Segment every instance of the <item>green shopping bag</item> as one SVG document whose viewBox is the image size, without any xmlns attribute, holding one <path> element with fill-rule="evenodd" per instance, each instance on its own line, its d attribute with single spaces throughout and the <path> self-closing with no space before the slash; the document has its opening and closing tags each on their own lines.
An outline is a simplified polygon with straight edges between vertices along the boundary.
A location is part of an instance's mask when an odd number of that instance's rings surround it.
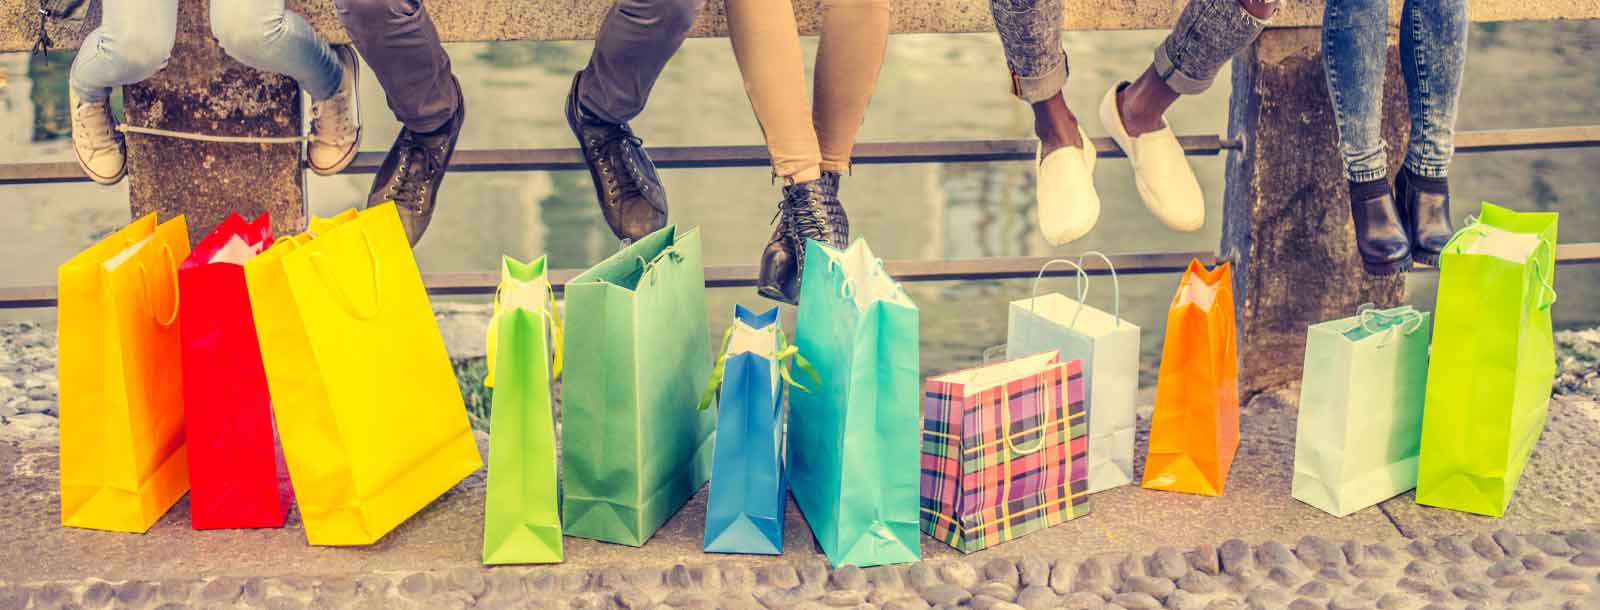
<svg viewBox="0 0 1600 610">
<path fill-rule="evenodd" d="M 1415 488 L 1425 384 L 1428 370 L 1429 315 L 1406 306 L 1381 311 L 1364 304 L 1356 316 L 1315 324 L 1308 329 L 1297 425 L 1292 496 L 1335 516 L 1345 516 Z"/>
<path fill-rule="evenodd" d="M 505 256 L 488 335 L 489 372 L 484 382 L 493 388 L 488 471 L 484 523 L 483 564 L 557 563 L 563 560 L 556 465 L 557 459 L 551 393 L 551 379 L 561 372 L 561 321 L 555 308 L 544 256 L 525 264 Z"/>
<path fill-rule="evenodd" d="M 912 562 L 920 560 L 920 520 L 921 398 L 919 372 L 919 315 L 916 305 L 887 274 L 863 239 L 843 251 L 809 240 L 800 297 L 795 345 L 820 374 L 817 391 L 791 393 L 788 426 L 790 488 L 809 526 L 831 564 L 866 566 Z"/>
<path fill-rule="evenodd" d="M 716 411 L 696 409 L 710 374 L 711 361 L 700 237 L 696 229 L 680 234 L 670 225 L 635 242 L 566 284 L 568 350 L 566 375 L 563 384 L 563 518 L 565 534 L 636 546 L 641 545 L 709 479 Z"/>
<path fill-rule="evenodd" d="M 1555 301 L 1554 264 L 1558 217 L 1556 213 L 1521 213 L 1485 203 L 1477 222 L 1459 231 L 1442 252 L 1432 349 L 1425 397 L 1417 492 L 1417 503 L 1494 516 L 1503 515 L 1544 425 L 1555 369 L 1551 308 Z"/>
</svg>

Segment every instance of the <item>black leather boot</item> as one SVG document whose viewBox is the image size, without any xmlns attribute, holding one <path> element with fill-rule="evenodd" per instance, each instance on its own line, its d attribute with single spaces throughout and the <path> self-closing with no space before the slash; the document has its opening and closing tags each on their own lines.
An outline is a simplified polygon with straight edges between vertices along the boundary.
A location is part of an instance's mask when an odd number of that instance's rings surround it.
<svg viewBox="0 0 1600 610">
<path fill-rule="evenodd" d="M 849 220 L 839 198 L 840 184 L 842 176 L 839 172 L 823 170 L 821 182 L 823 201 L 828 210 L 829 222 L 836 234 L 842 237 L 842 242 L 833 244 L 836 248 L 843 248 L 848 247 L 849 231 Z"/>
<path fill-rule="evenodd" d="M 785 186 L 783 190 L 784 198 L 779 204 L 779 209 L 776 219 L 777 227 L 763 252 L 758 275 L 758 294 L 766 298 L 797 305 L 801 278 L 804 270 L 805 244 L 806 240 L 817 240 L 838 248 L 845 248 L 847 236 L 838 229 L 837 217 L 845 223 L 842 206 L 829 206 L 825 201 L 823 179 Z"/>
<path fill-rule="evenodd" d="M 1352 217 L 1354 224 L 1357 247 L 1367 274 L 1382 276 L 1403 272 L 1409 269 L 1412 263 L 1410 245 L 1403 222 L 1386 178 L 1369 182 L 1353 182 L 1349 183 Z"/>
<path fill-rule="evenodd" d="M 1452 224 L 1447 180 L 1443 178 L 1430 178 L 1416 175 L 1403 167 L 1397 176 L 1395 187 L 1410 243 L 1413 258 L 1418 262 L 1433 266 L 1438 266 L 1440 253 L 1455 232 Z"/>
<path fill-rule="evenodd" d="M 668 203 L 654 164 L 642 146 L 642 140 L 635 135 L 627 124 L 613 124 L 594 118 L 584 111 L 578 99 L 581 72 L 574 79 L 566 104 L 566 119 L 578 142 L 595 188 L 598 205 L 606 222 L 617 238 L 628 241 L 635 241 L 667 225 Z"/>
</svg>

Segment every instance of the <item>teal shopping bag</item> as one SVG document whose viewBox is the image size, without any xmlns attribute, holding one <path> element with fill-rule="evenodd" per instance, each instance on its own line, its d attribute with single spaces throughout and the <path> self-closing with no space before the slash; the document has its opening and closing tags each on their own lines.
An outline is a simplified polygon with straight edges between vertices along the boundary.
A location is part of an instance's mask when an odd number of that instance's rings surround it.
<svg viewBox="0 0 1600 610">
<path fill-rule="evenodd" d="M 562 327 L 546 272 L 545 257 L 525 264 L 504 256 L 488 337 L 489 372 L 484 383 L 493 387 L 487 472 L 482 559 L 483 564 L 557 563 L 563 560 L 562 538 L 557 481 L 557 458 L 551 390 L 552 379 L 560 373 Z"/>
<path fill-rule="evenodd" d="M 1030 298 L 1011 302 L 1009 308 L 1006 359 L 1011 360 L 1048 351 L 1059 351 L 1061 361 L 1080 360 L 1082 364 L 1089 435 L 1087 449 L 1087 489 L 1090 494 L 1131 483 L 1134 478 L 1134 454 L 1141 328 L 1120 316 L 1120 284 L 1109 259 L 1099 252 L 1089 252 L 1077 261 L 1053 260 L 1045 264 L 1064 263 L 1078 268 L 1078 288 L 1075 299 L 1056 293 L 1038 296 L 1038 286 L 1046 269 L 1041 269 Z M 1089 281 L 1081 266 L 1083 259 L 1091 255 L 1102 257 L 1110 273 L 1113 292 L 1113 310 L 1108 312 L 1086 304 Z"/>
<path fill-rule="evenodd" d="M 713 368 L 712 383 L 719 385 L 702 397 L 701 408 L 709 406 L 712 391 L 717 393 L 717 435 L 707 504 L 703 549 L 707 552 L 763 554 L 781 554 L 787 491 L 784 467 L 783 424 L 783 389 L 779 361 L 782 349 L 777 307 L 759 315 L 736 304 L 734 324 L 726 334 L 719 368 Z"/>
<path fill-rule="evenodd" d="M 896 282 L 890 278 L 863 239 L 843 251 L 809 240 L 801 290 L 796 336 L 799 353 L 813 363 L 821 379 L 817 391 L 791 393 L 789 468 L 792 491 L 814 535 L 832 564 L 866 566 L 911 562 L 920 560 L 920 419 L 918 310 Z"/>
<path fill-rule="evenodd" d="M 563 385 L 562 431 L 563 519 L 565 534 L 636 546 L 642 545 L 709 479 L 715 413 L 696 409 L 711 369 L 700 234 L 695 229 L 679 234 L 672 225 L 642 238 L 566 284 L 566 369 Z"/>
<path fill-rule="evenodd" d="M 1421 432 L 1424 392 L 1428 372 L 1429 314 L 1405 306 L 1379 311 L 1367 305 L 1355 316 L 1312 325 L 1308 333 L 1298 414 L 1292 494 L 1295 498 L 1336 516 L 1344 516 L 1415 488 Z"/>
<path fill-rule="evenodd" d="M 1458 231 L 1441 254 L 1433 340 L 1426 391 L 1416 499 L 1421 504 L 1493 516 L 1502 516 L 1543 429 L 1556 369 L 1550 308 L 1556 300 L 1554 264 L 1558 223 L 1557 213 L 1520 213 L 1485 202 L 1477 222 Z"/>
</svg>

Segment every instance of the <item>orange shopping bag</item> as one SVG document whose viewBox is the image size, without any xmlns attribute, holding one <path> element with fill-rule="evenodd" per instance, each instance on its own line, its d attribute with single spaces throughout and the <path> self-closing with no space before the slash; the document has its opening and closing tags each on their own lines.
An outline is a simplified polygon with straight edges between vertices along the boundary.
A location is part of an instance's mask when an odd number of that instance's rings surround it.
<svg viewBox="0 0 1600 610">
<path fill-rule="evenodd" d="M 61 520 L 65 526 L 129 532 L 146 532 L 188 489 L 178 318 L 177 265 L 189 255 L 189 239 L 182 215 L 158 225 L 153 213 L 139 219 L 64 263 L 58 271 Z"/>
<path fill-rule="evenodd" d="M 1187 268 L 1169 310 L 1143 482 L 1144 488 L 1217 496 L 1222 494 L 1239 439 L 1238 371 L 1230 264 L 1225 263 L 1208 272 L 1197 259 Z"/>
</svg>

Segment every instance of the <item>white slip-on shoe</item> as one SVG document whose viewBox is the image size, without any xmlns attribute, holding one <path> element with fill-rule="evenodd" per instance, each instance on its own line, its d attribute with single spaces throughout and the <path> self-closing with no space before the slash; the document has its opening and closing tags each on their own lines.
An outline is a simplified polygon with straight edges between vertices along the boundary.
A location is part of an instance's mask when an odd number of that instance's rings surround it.
<svg viewBox="0 0 1600 610">
<path fill-rule="evenodd" d="M 1169 124 L 1159 130 L 1131 137 L 1125 129 L 1117 100 L 1117 92 L 1128 83 L 1124 82 L 1112 87 L 1103 99 L 1098 112 L 1105 128 L 1127 156 L 1132 166 L 1138 192 L 1145 205 L 1163 224 L 1176 231 L 1192 232 L 1201 229 L 1205 220 L 1205 200 L 1197 180 L 1180 145 Z"/>
<path fill-rule="evenodd" d="M 126 175 L 126 153 L 124 137 L 117 130 L 117 122 L 110 109 L 108 102 L 91 103 L 82 101 L 76 93 L 70 93 L 72 140 L 76 159 L 83 172 L 95 182 L 104 185 L 114 185 Z"/>
<path fill-rule="evenodd" d="M 1050 244 L 1060 246 L 1080 238 L 1091 230 L 1098 221 L 1101 204 L 1093 182 L 1093 171 L 1096 159 L 1096 152 L 1089 138 L 1080 126 L 1081 147 L 1062 147 L 1041 158 L 1042 142 L 1036 150 L 1037 177 L 1036 182 L 1036 197 L 1040 230 Z"/>
<path fill-rule="evenodd" d="M 359 113 L 359 63 L 355 52 L 350 46 L 338 46 L 333 48 L 342 68 L 341 81 L 334 94 L 323 100 L 313 102 L 310 107 L 311 118 L 310 137 L 306 153 L 309 168 L 318 175 L 334 175 L 348 167 L 358 152 L 361 128 Z"/>
</svg>

